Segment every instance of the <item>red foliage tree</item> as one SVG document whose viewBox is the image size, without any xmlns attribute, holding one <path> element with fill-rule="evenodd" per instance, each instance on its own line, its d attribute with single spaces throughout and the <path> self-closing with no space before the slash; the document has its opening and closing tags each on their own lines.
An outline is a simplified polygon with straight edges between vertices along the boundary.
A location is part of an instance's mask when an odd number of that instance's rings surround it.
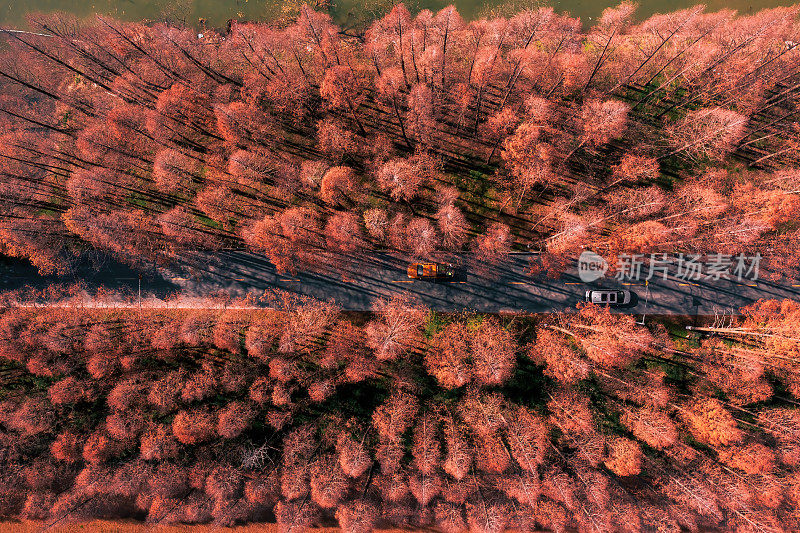
<svg viewBox="0 0 800 533">
<path fill-rule="evenodd" d="M 719 400 L 709 398 L 696 400 L 682 413 L 692 435 L 701 442 L 713 445 L 728 445 L 739 442 L 743 438 L 743 433 L 737 426 L 735 419 L 725 408 Z"/>
<path fill-rule="evenodd" d="M 319 194 L 320 198 L 327 203 L 333 205 L 341 205 L 343 201 L 350 200 L 356 190 L 357 184 L 357 179 L 355 173 L 351 168 L 343 166 L 337 166 L 329 169 L 324 175 L 322 179 Z"/>
<path fill-rule="evenodd" d="M 483 262 L 490 264 L 495 264 L 500 261 L 510 252 L 512 240 L 510 229 L 508 226 L 498 222 L 493 222 L 487 229 L 485 233 L 476 239 L 475 244 L 477 260 Z"/>
<path fill-rule="evenodd" d="M 73 404 L 81 402 L 90 402 L 94 400 L 96 393 L 90 381 L 86 380 L 79 380 L 74 377 L 68 377 L 53 384 L 48 391 L 50 401 L 55 405 Z"/>
<path fill-rule="evenodd" d="M 466 242 L 469 230 L 469 225 L 463 214 L 451 201 L 440 206 L 436 214 L 437 224 L 443 238 L 443 244 L 446 248 L 453 249 L 458 249 Z"/>
<path fill-rule="evenodd" d="M 746 127 L 747 117 L 737 112 L 719 107 L 712 108 L 702 108 L 692 111 L 685 116 L 683 120 L 672 129 L 671 134 L 673 143 L 676 147 L 675 152 L 684 152 L 692 157 L 706 156 L 716 160 L 725 156 L 742 136 Z"/>
<path fill-rule="evenodd" d="M 26 398 L 18 408 L 6 419 L 6 425 L 10 428 L 21 433 L 26 436 L 36 435 L 50 430 L 54 421 L 52 409 L 46 400 L 31 398 Z"/>
<path fill-rule="evenodd" d="M 353 478 L 360 477 L 369 467 L 372 463 L 372 459 L 366 449 L 363 443 L 355 440 L 348 434 L 343 433 L 337 438 L 336 445 L 338 453 L 339 464 L 343 472 L 347 475 Z"/>
<path fill-rule="evenodd" d="M 419 166 L 406 159 L 395 158 L 389 161 L 381 166 L 376 175 L 379 186 L 389 192 L 393 199 L 400 199 L 409 200 L 416 195 L 421 184 L 424 180 L 426 176 L 424 170 Z"/>
<path fill-rule="evenodd" d="M 660 168 L 658 162 L 655 158 L 626 154 L 614 168 L 613 173 L 618 179 L 626 182 L 633 183 L 641 181 L 654 181 L 658 176 Z"/>
<path fill-rule="evenodd" d="M 347 502 L 337 508 L 335 515 L 342 530 L 351 533 L 364 533 L 374 530 L 381 516 L 380 508 L 374 503 L 368 500 L 362 499 Z"/>
<path fill-rule="evenodd" d="M 219 411 L 217 423 L 217 431 L 220 436 L 227 439 L 235 438 L 250 426 L 254 413 L 251 407 L 244 403 L 239 401 L 233 401 Z"/>
<path fill-rule="evenodd" d="M 164 425 L 159 424 L 150 427 L 142 434 L 140 444 L 140 454 L 143 459 L 160 461 L 177 457 L 179 452 L 180 446 L 169 427 Z"/>
<path fill-rule="evenodd" d="M 318 148 L 325 153 L 340 158 L 345 154 L 358 153 L 361 144 L 355 134 L 338 122 L 330 119 L 324 119 L 317 122 L 317 128 Z"/>
<path fill-rule="evenodd" d="M 543 420 L 525 407 L 519 406 L 511 412 L 507 419 L 506 434 L 512 456 L 522 469 L 532 476 L 536 477 L 539 465 L 543 464 L 547 447 L 547 429 Z"/>
<path fill-rule="evenodd" d="M 606 144 L 612 139 L 620 137 L 624 134 L 627 122 L 627 116 L 630 109 L 629 105 L 623 102 L 615 100 L 602 101 L 589 98 L 583 105 L 581 112 L 585 142 L 596 146 Z"/>
<path fill-rule="evenodd" d="M 257 358 L 266 363 L 272 354 L 283 328 L 284 322 L 284 314 L 270 310 L 265 310 L 256 315 L 245 333 L 245 346 L 249 355 Z"/>
<path fill-rule="evenodd" d="M 443 465 L 444 471 L 457 480 L 462 480 L 468 473 L 472 464 L 472 456 L 469 444 L 463 431 L 453 418 L 448 418 L 445 423 L 444 432 L 447 451 Z"/>
<path fill-rule="evenodd" d="M 425 355 L 425 366 L 429 373 L 434 376 L 441 386 L 450 389 L 460 387 L 470 382 L 473 378 L 474 371 L 470 362 L 470 355 L 467 343 L 470 334 L 466 329 L 465 324 L 458 322 L 449 324 L 432 338 L 430 346 Z"/>
<path fill-rule="evenodd" d="M 441 446 L 437 436 L 439 421 L 432 413 L 427 413 L 418 420 L 414 429 L 413 438 L 412 454 L 414 459 L 412 464 L 414 468 L 424 475 L 430 475 L 434 473 L 440 465 L 441 457 Z"/>
<path fill-rule="evenodd" d="M 199 174 L 201 163 L 199 159 L 192 157 L 181 151 L 172 149 L 162 149 L 155 155 L 153 166 L 153 178 L 159 190 L 169 193 L 185 193 L 191 190 L 192 183 Z"/>
<path fill-rule="evenodd" d="M 150 386 L 147 397 L 148 402 L 163 412 L 168 412 L 178 408 L 178 402 L 186 375 L 185 370 L 181 369 L 167 373 L 163 378 L 153 382 Z"/>
<path fill-rule="evenodd" d="M 343 254 L 351 254 L 361 250 L 365 244 L 362 231 L 357 218 L 355 214 L 348 212 L 337 212 L 327 220 L 325 227 L 325 236 L 328 249 Z"/>
<path fill-rule="evenodd" d="M 82 458 L 82 451 L 84 438 L 74 433 L 66 431 L 58 435 L 50 447 L 53 457 L 60 461 L 71 463 L 78 461 Z"/>
<path fill-rule="evenodd" d="M 349 481 L 340 467 L 335 457 L 331 455 L 327 455 L 322 457 L 313 464 L 311 468 L 310 486 L 312 500 L 318 505 L 323 508 L 335 508 L 341 501 L 344 497 L 349 487 Z"/>
<path fill-rule="evenodd" d="M 205 442 L 213 439 L 216 434 L 216 418 L 214 414 L 205 410 L 199 408 L 190 410 L 182 410 L 178 412 L 173 420 L 172 427 L 173 433 L 178 440 L 184 444 L 196 444 Z"/>
<path fill-rule="evenodd" d="M 528 354 L 531 359 L 545 365 L 544 373 L 566 384 L 573 384 L 589 376 L 590 365 L 576 353 L 565 338 L 550 330 L 542 329 L 537 331 L 535 344 L 530 346 Z"/>
<path fill-rule="evenodd" d="M 427 506 L 434 498 L 440 494 L 442 487 L 442 482 L 441 477 L 429 475 L 413 475 L 409 477 L 409 488 L 411 493 L 417 500 L 421 506 Z"/>
<path fill-rule="evenodd" d="M 388 300 L 380 300 L 375 307 L 375 312 L 381 317 L 381 321 L 374 321 L 369 323 L 366 328 L 367 345 L 375 351 L 376 357 L 380 360 L 391 360 L 415 346 L 420 339 L 420 329 L 427 313 L 426 309 L 420 306 L 409 297 L 401 295 L 395 296 Z"/>
<path fill-rule="evenodd" d="M 128 441 L 136 439 L 145 426 L 146 421 L 144 411 L 137 409 L 135 410 L 120 412 L 113 412 L 106 417 L 105 424 L 106 431 L 111 437 L 120 441 Z"/>
<path fill-rule="evenodd" d="M 102 432 L 96 430 L 87 438 L 84 445 L 82 454 L 85 461 L 93 464 L 97 464 L 106 462 L 119 453 L 120 447 L 118 443 Z"/>
<path fill-rule="evenodd" d="M 391 441 L 398 439 L 403 432 L 411 426 L 418 410 L 418 403 L 415 397 L 407 393 L 400 391 L 396 391 L 382 404 L 373 412 L 372 418 L 373 424 L 382 439 Z"/>
<path fill-rule="evenodd" d="M 668 415 L 659 411 L 652 409 L 628 409 L 622 412 L 621 423 L 625 426 L 639 439 L 656 449 L 663 449 L 675 443 L 678 438 L 678 434 L 675 424 Z"/>
<path fill-rule="evenodd" d="M 378 242 L 382 242 L 386 238 L 389 224 L 389 221 L 385 210 L 375 208 L 365 211 L 363 216 L 366 229 L 369 235 Z"/>
<path fill-rule="evenodd" d="M 196 371 L 188 376 L 183 385 L 181 392 L 181 397 L 182 401 L 188 403 L 206 399 L 214 395 L 219 385 L 219 370 L 212 364 L 208 363 L 204 363 L 201 370 Z"/>
<path fill-rule="evenodd" d="M 503 143 L 503 150 L 501 154 L 506 167 L 513 177 L 512 183 L 517 191 L 516 195 L 520 203 L 532 187 L 549 185 L 554 181 L 553 162 L 554 157 L 553 148 L 550 144 L 541 140 L 542 128 L 537 124 L 526 122 L 520 125 L 511 136 L 507 137 Z"/>
<path fill-rule="evenodd" d="M 486 318 L 475 332 L 469 336 L 469 343 L 472 355 L 475 379 L 479 383 L 485 385 L 501 385 L 510 378 L 515 366 L 516 345 L 510 332 L 500 326 L 493 320 Z"/>
<path fill-rule="evenodd" d="M 616 474 L 620 476 L 630 476 L 639 474 L 641 470 L 642 454 L 639 444 L 632 440 L 621 437 L 617 437 L 608 441 L 607 445 L 608 449 L 605 465 Z"/>
<path fill-rule="evenodd" d="M 439 241 L 438 236 L 432 224 L 427 219 L 419 217 L 414 217 L 408 224 L 405 229 L 405 247 L 415 256 L 421 258 L 428 257 L 437 248 Z"/>
</svg>

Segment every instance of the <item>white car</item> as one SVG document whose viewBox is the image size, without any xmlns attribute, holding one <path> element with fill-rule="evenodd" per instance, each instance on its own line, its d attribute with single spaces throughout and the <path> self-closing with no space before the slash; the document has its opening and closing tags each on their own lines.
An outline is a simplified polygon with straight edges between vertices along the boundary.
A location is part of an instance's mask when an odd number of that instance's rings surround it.
<svg viewBox="0 0 800 533">
<path fill-rule="evenodd" d="M 617 305 L 626 305 L 631 303 L 634 294 L 628 290 L 619 290 L 601 289 L 599 290 L 587 290 L 585 293 L 585 301 L 595 304 L 602 305 L 616 306 Z"/>
</svg>

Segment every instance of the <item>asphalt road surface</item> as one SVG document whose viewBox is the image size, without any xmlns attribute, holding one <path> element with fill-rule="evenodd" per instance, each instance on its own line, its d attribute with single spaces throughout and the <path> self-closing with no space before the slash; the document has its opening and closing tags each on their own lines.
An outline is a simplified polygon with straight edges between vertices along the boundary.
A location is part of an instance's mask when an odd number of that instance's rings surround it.
<svg viewBox="0 0 800 533">
<path fill-rule="evenodd" d="M 335 302 L 346 310 L 362 311 L 371 309 L 378 299 L 401 293 L 413 294 L 424 304 L 437 311 L 520 312 L 553 312 L 574 310 L 586 290 L 592 288 L 629 289 L 637 295 L 635 305 L 617 311 L 639 315 L 710 315 L 735 312 L 741 307 L 763 298 L 800 300 L 800 281 L 776 284 L 766 280 L 716 280 L 703 279 L 695 281 L 656 277 L 648 282 L 619 280 L 609 276 L 591 283 L 582 283 L 575 269 L 556 280 L 543 275 L 531 276 L 526 272 L 535 254 L 513 254 L 499 266 L 491 267 L 474 263 L 471 254 L 452 255 L 441 258 L 457 265 L 455 280 L 444 282 L 408 280 L 405 271 L 409 260 L 395 255 L 375 253 L 360 259 L 351 258 L 344 267 L 334 268 L 321 264 L 309 272 L 280 275 L 264 256 L 243 251 L 225 250 L 212 253 L 189 253 L 184 256 L 179 267 L 167 269 L 152 269 L 142 275 L 142 295 L 161 298 L 176 292 L 187 297 L 204 297 L 222 289 L 236 296 L 257 295 L 275 289 Z M 134 293 L 138 290 L 138 274 L 129 268 L 109 260 L 80 265 L 65 279 L 39 277 L 33 268 L 22 262 L 5 260 L 0 267 L 0 289 L 18 288 L 22 285 L 42 286 L 51 281 L 81 280 L 90 288 L 102 286 Z"/>
</svg>

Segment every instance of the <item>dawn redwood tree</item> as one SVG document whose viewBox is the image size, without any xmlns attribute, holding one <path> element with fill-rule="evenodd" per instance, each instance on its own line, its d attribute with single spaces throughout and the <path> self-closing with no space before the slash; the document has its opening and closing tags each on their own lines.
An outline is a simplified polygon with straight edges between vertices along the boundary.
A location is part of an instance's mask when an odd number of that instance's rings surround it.
<svg viewBox="0 0 800 533">
<path fill-rule="evenodd" d="M 366 135 L 366 130 L 359 114 L 359 109 L 365 97 L 364 84 L 360 76 L 350 66 L 336 65 L 327 69 L 320 85 L 320 95 L 331 108 L 341 108 L 346 110 L 357 126 L 362 136 Z"/>
<path fill-rule="evenodd" d="M 360 224 L 356 215 L 350 212 L 337 212 L 326 220 L 325 229 L 325 237 L 328 250 L 334 252 L 348 256 L 363 249 L 365 244 Z"/>
<path fill-rule="evenodd" d="M 350 486 L 350 481 L 340 467 L 336 458 L 332 455 L 326 455 L 321 457 L 311 466 L 310 474 L 310 481 L 311 497 L 314 502 L 321 507 L 327 509 L 336 508 L 345 496 Z"/>
<path fill-rule="evenodd" d="M 355 533 L 365 532 L 374 530 L 381 516 L 380 508 L 373 502 L 362 497 L 361 499 L 348 501 L 337 508 L 335 515 L 343 531 Z"/>
<path fill-rule="evenodd" d="M 388 232 L 389 222 L 388 216 L 385 210 L 377 208 L 373 208 L 364 212 L 363 218 L 366 229 L 371 238 L 378 243 L 383 242 L 386 238 Z"/>
<path fill-rule="evenodd" d="M 730 413 L 717 399 L 696 399 L 682 414 L 693 436 L 700 441 L 712 445 L 728 445 L 738 443 L 743 438 L 743 433 L 737 426 L 736 421 Z"/>
<path fill-rule="evenodd" d="M 483 385 L 501 385 L 511 377 L 515 366 L 516 346 L 511 333 L 491 319 L 485 319 L 480 325 L 469 337 L 470 352 L 471 351 L 476 382 Z"/>
<path fill-rule="evenodd" d="M 216 434 L 216 416 L 212 413 L 199 407 L 187 410 L 180 410 L 173 419 L 172 428 L 174 434 L 178 441 L 184 444 L 196 444 L 206 442 L 214 438 Z"/>
<path fill-rule="evenodd" d="M 630 476 L 639 474 L 642 466 L 642 455 L 641 448 L 637 442 L 623 437 L 617 437 L 607 442 L 608 452 L 605 461 L 605 465 L 616 474 L 620 476 Z"/>
<path fill-rule="evenodd" d="M 412 465 L 417 470 L 424 476 L 431 475 L 437 470 L 440 465 L 441 457 L 441 447 L 438 435 L 438 430 L 440 418 L 432 413 L 426 413 L 417 420 L 413 435 L 413 439 L 412 454 L 414 458 Z"/>
<path fill-rule="evenodd" d="M 432 338 L 424 359 L 426 369 L 437 381 L 444 388 L 451 389 L 463 386 L 473 380 L 475 371 L 470 361 L 470 354 L 468 342 L 472 334 L 467 330 L 466 324 L 462 322 L 452 322 L 446 326 Z"/>
<path fill-rule="evenodd" d="M 443 470 L 455 479 L 460 481 L 464 479 L 467 474 L 470 470 L 472 463 L 472 451 L 466 436 L 465 431 L 461 424 L 452 416 L 446 416 L 444 426 L 444 435 L 446 452 L 442 466 Z"/>
<path fill-rule="evenodd" d="M 636 438 L 657 449 L 664 449 L 674 444 L 679 439 L 676 425 L 669 415 L 656 409 L 648 408 L 637 409 L 630 408 L 624 410 L 620 419 L 622 425 L 629 429 Z"/>
<path fill-rule="evenodd" d="M 627 117 L 631 107 L 622 101 L 610 100 L 603 101 L 592 99 L 586 101 L 581 109 L 581 117 L 583 124 L 583 137 L 582 144 L 587 143 L 593 146 L 598 146 L 606 144 L 611 140 L 620 137 L 624 134 L 627 123 Z"/>
<path fill-rule="evenodd" d="M 347 319 L 337 319 L 330 327 L 330 333 L 325 350 L 319 360 L 319 364 L 324 368 L 335 368 L 340 364 L 344 362 L 357 357 L 365 351 L 365 333 L 362 328 L 354 325 Z"/>
<path fill-rule="evenodd" d="M 368 451 L 362 442 L 356 440 L 345 432 L 342 432 L 336 440 L 336 447 L 338 454 L 339 465 L 344 473 L 351 478 L 358 478 L 368 470 L 373 461 Z"/>
<path fill-rule="evenodd" d="M 180 444 L 173 434 L 170 427 L 162 424 L 155 424 L 144 431 L 141 436 L 140 445 L 140 454 L 142 459 L 159 461 L 177 457 L 180 450 Z"/>
<path fill-rule="evenodd" d="M 545 365 L 544 374 L 566 384 L 572 385 L 588 377 L 591 367 L 590 363 L 580 356 L 572 346 L 568 339 L 554 331 L 544 328 L 537 328 L 536 335 L 536 342 L 528 347 L 528 356 L 535 362 Z"/>
<path fill-rule="evenodd" d="M 451 201 L 441 204 L 436 213 L 437 226 L 442 236 L 442 243 L 445 248 L 452 249 L 460 249 L 466 241 L 470 230 L 470 226 L 461 210 Z"/>
<path fill-rule="evenodd" d="M 153 164 L 153 178 L 158 189 L 167 193 L 185 193 L 190 192 L 194 181 L 199 177 L 201 165 L 199 158 L 190 156 L 180 150 L 172 149 L 162 149 L 156 153 Z"/>
<path fill-rule="evenodd" d="M 419 406 L 417 399 L 413 395 L 400 391 L 395 391 L 386 401 L 376 408 L 372 416 L 372 422 L 381 439 L 385 441 L 395 441 L 412 425 L 416 417 Z"/>
<path fill-rule="evenodd" d="M 581 308 L 579 315 L 581 320 L 588 320 L 590 324 L 576 324 L 572 326 L 581 332 L 576 339 L 583 347 L 589 359 L 600 366 L 609 367 L 624 367 L 640 358 L 648 350 L 655 340 L 652 334 L 645 328 L 637 326 L 633 317 L 622 315 L 612 315 L 607 308 L 603 309 L 593 305 L 586 305 Z"/>
<path fill-rule="evenodd" d="M 406 246 L 413 256 L 420 258 L 427 258 L 437 247 L 439 242 L 439 238 L 433 225 L 430 221 L 425 218 L 419 217 L 413 217 L 405 228 Z"/>
<path fill-rule="evenodd" d="M 307 297 L 298 297 L 285 292 L 280 297 L 279 302 L 285 317 L 282 333 L 278 341 L 278 352 L 285 353 L 307 351 L 311 351 L 330 326 L 334 324 L 340 312 L 340 308 L 333 303 L 325 302 Z"/>
<path fill-rule="evenodd" d="M 316 135 L 318 140 L 317 146 L 322 152 L 339 160 L 346 154 L 359 153 L 362 149 L 362 141 L 352 132 L 348 130 L 346 126 L 338 121 L 331 119 L 323 119 L 318 122 Z"/>
<path fill-rule="evenodd" d="M 512 239 L 510 228 L 506 225 L 499 222 L 492 222 L 487 228 L 484 234 L 480 235 L 474 243 L 477 259 L 482 262 L 492 265 L 499 263 L 510 252 Z"/>
<path fill-rule="evenodd" d="M 376 88 L 379 94 L 383 99 L 391 104 L 395 116 L 400 127 L 401 134 L 406 145 L 409 150 L 413 149 L 414 145 L 409 138 L 409 134 L 406 127 L 406 121 L 400 110 L 403 104 L 404 95 L 403 91 L 409 83 L 403 78 L 408 76 L 402 70 L 396 67 L 389 67 L 382 71 L 376 82 Z"/>
<path fill-rule="evenodd" d="M 380 187 L 389 192 L 393 199 L 397 200 L 401 199 L 405 200 L 409 200 L 417 194 L 420 186 L 425 179 L 425 171 L 419 166 L 414 164 L 406 159 L 397 158 L 389 161 L 381 166 L 376 175 L 377 181 Z"/>
<path fill-rule="evenodd" d="M 627 154 L 623 156 L 618 165 L 613 168 L 613 174 L 616 179 L 623 182 L 632 183 L 643 181 L 647 182 L 655 180 L 659 174 L 659 164 L 657 159 L 651 157 L 632 155 L 634 154 Z"/>
<path fill-rule="evenodd" d="M 59 461 L 63 461 L 69 463 L 74 463 L 82 459 L 82 450 L 85 438 L 79 435 L 68 431 L 59 434 L 50 446 L 51 453 L 54 458 Z"/>
<path fill-rule="evenodd" d="M 343 201 L 350 201 L 356 191 L 357 183 L 357 179 L 354 172 L 351 168 L 343 166 L 337 166 L 331 168 L 325 172 L 321 182 L 319 194 L 320 198 L 327 203 L 333 205 L 343 205 Z"/>
<path fill-rule="evenodd" d="M 407 111 L 405 117 L 405 121 L 408 126 L 409 135 L 413 137 L 416 147 L 434 148 L 436 136 L 437 116 L 437 111 L 440 107 L 438 96 L 427 83 L 415 83 L 406 95 L 406 103 Z"/>
<path fill-rule="evenodd" d="M 262 149 L 257 149 L 253 150 L 237 150 L 229 157 L 227 171 L 237 184 L 244 188 L 250 188 L 257 189 L 263 184 L 270 181 L 275 173 L 275 169 L 278 165 L 274 156 L 268 152 Z"/>
<path fill-rule="evenodd" d="M 374 308 L 381 320 L 374 320 L 365 326 L 367 345 L 375 351 L 375 356 L 380 360 L 393 360 L 406 351 L 413 350 L 421 340 L 420 329 L 428 313 L 426 309 L 415 302 L 409 295 L 397 295 L 388 300 L 380 300 Z"/>
<path fill-rule="evenodd" d="M 722 158 L 729 153 L 744 133 L 748 118 L 740 113 L 720 107 L 702 108 L 690 112 L 671 129 L 670 134 L 672 143 L 675 148 L 671 153 L 682 154 L 695 158 L 705 156 L 713 160 Z"/>
<path fill-rule="evenodd" d="M 509 186 L 517 200 L 519 206 L 530 190 L 535 187 L 548 187 L 553 185 L 557 178 L 555 167 L 557 156 L 555 147 L 548 142 L 540 139 L 541 129 L 539 125 L 524 122 L 515 131 L 513 135 L 506 137 L 501 154 L 506 167 L 510 172 Z"/>
<path fill-rule="evenodd" d="M 233 401 L 220 410 L 217 421 L 217 431 L 220 436 L 227 439 L 235 438 L 250 426 L 254 416 L 254 412 L 250 405 L 239 401 Z"/>
</svg>

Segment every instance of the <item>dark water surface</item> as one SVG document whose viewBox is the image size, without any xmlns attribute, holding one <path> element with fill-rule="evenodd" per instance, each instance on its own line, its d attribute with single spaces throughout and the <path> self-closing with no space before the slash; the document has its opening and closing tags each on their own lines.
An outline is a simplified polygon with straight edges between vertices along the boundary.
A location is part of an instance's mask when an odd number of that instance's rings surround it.
<svg viewBox="0 0 800 533">
<path fill-rule="evenodd" d="M 201 17 L 212 27 L 224 27 L 228 19 L 251 20 L 270 20 L 284 12 L 284 2 L 273 0 L 1 0 L 0 5 L 0 26 L 5 27 L 25 27 L 25 15 L 31 12 L 65 11 L 83 17 L 88 17 L 95 13 L 110 15 L 123 20 L 176 20 L 196 25 Z M 525 6 L 550 5 L 558 12 L 568 12 L 589 24 L 607 7 L 619 2 L 570 0 L 526 1 L 513 0 L 513 5 L 506 0 L 454 0 L 454 4 L 466 19 L 477 18 L 499 8 L 508 10 Z M 381 0 L 365 2 L 361 0 L 332 0 L 329 11 L 340 24 L 349 25 L 355 21 L 386 12 L 387 6 L 391 7 L 391 0 Z M 783 0 L 709 0 L 704 2 L 710 12 L 725 8 L 734 9 L 741 13 L 749 13 L 766 8 L 791 5 L 796 2 Z M 662 13 L 687 7 L 699 3 L 691 0 L 642 0 L 636 18 L 643 19 L 655 13 Z M 422 8 L 437 10 L 451 3 L 443 0 L 415 0 L 406 4 L 415 11 Z M 287 0 L 296 6 L 301 0 Z"/>
</svg>

